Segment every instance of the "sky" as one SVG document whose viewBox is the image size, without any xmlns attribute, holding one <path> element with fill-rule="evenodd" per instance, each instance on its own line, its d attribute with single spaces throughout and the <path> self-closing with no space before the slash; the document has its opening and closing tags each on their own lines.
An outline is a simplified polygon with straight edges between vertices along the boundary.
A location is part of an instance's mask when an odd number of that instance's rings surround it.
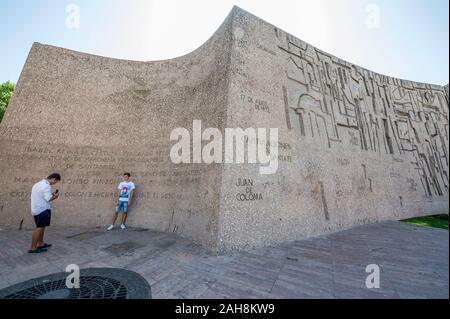
<svg viewBox="0 0 450 319">
<path fill-rule="evenodd" d="M 350 62 L 379 73 L 409 80 L 444 85 L 449 82 L 449 0 L 246 0 L 68 0 L 0 0 L 0 83 L 8 80 L 17 81 L 33 42 L 38 42 L 109 57 L 142 61 L 164 60 L 187 54 L 202 45 L 218 28 L 234 5 L 236 5 L 320 49 Z"/>
</svg>

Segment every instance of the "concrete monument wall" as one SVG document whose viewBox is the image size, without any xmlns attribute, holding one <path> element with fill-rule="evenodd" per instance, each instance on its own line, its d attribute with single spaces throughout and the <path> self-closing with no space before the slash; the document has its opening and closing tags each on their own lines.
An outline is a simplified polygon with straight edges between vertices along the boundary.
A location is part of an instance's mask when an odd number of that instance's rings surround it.
<svg viewBox="0 0 450 319">
<path fill-rule="evenodd" d="M 222 180 L 219 247 L 250 247 L 320 234 L 357 225 L 392 219 L 402 219 L 414 216 L 448 212 L 449 158 L 448 94 L 442 86 L 419 83 L 387 77 L 349 63 L 317 49 L 270 24 L 246 12 L 238 10 L 234 17 L 232 54 L 227 123 L 227 127 L 279 127 L 279 156 L 280 166 L 276 175 L 260 175 L 254 166 L 225 166 Z M 236 193 L 246 193 L 246 187 L 235 186 L 239 178 L 248 179 L 253 183 L 252 192 L 262 195 L 262 200 L 236 201 Z M 380 54 L 387 48 L 380 48 Z"/>
<path fill-rule="evenodd" d="M 95 56 L 40 44 L 33 45 L 0 129 L 0 168 L 4 182 L 0 194 L 0 228 L 32 227 L 29 198 L 32 184 L 54 170 L 62 173 L 64 181 L 59 187 L 62 196 L 54 205 L 54 224 L 66 226 L 102 226 L 107 224 L 115 206 L 116 188 L 123 172 L 130 171 L 137 186 L 136 199 L 129 218 L 129 225 L 176 233 L 189 238 L 216 252 L 251 248 L 325 233 L 357 225 L 385 220 L 448 212 L 449 129 L 448 124 L 449 103 L 448 88 L 387 77 L 349 63 L 317 49 L 245 11 L 235 7 L 220 28 L 202 47 L 183 57 L 159 62 L 133 62 Z M 172 144 L 169 133 L 177 127 L 191 128 L 193 120 L 202 120 L 202 128 L 278 128 L 279 169 L 274 175 L 260 175 L 258 164 L 172 164 L 169 155 Z"/>
</svg>

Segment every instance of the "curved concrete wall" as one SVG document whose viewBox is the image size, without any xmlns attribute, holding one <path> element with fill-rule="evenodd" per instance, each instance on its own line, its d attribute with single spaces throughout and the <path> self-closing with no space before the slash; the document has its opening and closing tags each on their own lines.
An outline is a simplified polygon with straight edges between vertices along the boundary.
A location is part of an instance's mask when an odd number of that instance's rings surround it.
<svg viewBox="0 0 450 319">
<path fill-rule="evenodd" d="M 169 138 L 173 127 L 192 127 L 192 119 L 200 119 L 206 125 L 223 129 L 225 122 L 229 59 L 231 40 L 231 21 L 229 17 L 210 40 L 194 52 L 173 60 L 154 62 L 136 62 L 106 58 L 34 43 L 1 126 L 1 168 L 6 185 L 0 192 L 2 208 L 0 226 L 17 228 L 23 219 L 26 227 L 32 226 L 29 198 L 32 184 L 54 171 L 61 172 L 64 180 L 59 187 L 62 197 L 53 205 L 55 225 L 83 225 L 94 226 L 107 224 L 114 210 L 118 185 L 124 172 L 131 172 L 137 186 L 135 205 L 129 218 L 129 225 L 176 232 L 183 236 L 189 237 L 213 250 L 217 248 L 218 210 L 221 171 L 219 165 L 173 165 L 168 157 L 172 143 Z"/>
<path fill-rule="evenodd" d="M 131 171 L 138 186 L 136 202 L 129 219 L 131 225 L 178 233 L 218 252 L 260 246 L 324 233 L 360 224 L 448 211 L 448 88 L 387 77 L 351 64 L 319 50 L 239 8 L 235 7 L 218 31 L 199 49 L 181 58 L 156 62 L 134 62 L 104 58 L 39 44 L 33 46 L 0 129 L 0 168 L 5 182 L 0 194 L 0 225 L 4 227 L 33 226 L 29 210 L 29 193 L 33 183 L 53 171 L 60 171 L 65 179 L 59 187 L 63 196 L 54 205 L 54 223 L 60 225 L 106 225 L 115 205 L 114 194 L 122 172 Z M 201 120 L 203 128 L 275 128 L 279 128 L 279 168 L 275 175 L 259 175 L 259 164 L 190 164 L 176 165 L 170 162 L 170 132 L 177 127 L 191 128 L 193 120 Z"/>
</svg>

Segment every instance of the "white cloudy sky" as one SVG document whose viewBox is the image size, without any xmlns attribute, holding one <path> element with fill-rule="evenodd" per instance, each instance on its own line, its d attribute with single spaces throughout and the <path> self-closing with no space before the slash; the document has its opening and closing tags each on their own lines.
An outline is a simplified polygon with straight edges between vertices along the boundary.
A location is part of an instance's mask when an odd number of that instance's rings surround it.
<svg viewBox="0 0 450 319">
<path fill-rule="evenodd" d="M 9 79 L 16 82 L 31 45 L 35 41 L 111 57 L 146 61 L 173 58 L 194 50 L 210 37 L 226 17 L 233 5 L 237 5 L 309 43 L 323 50 L 364 67 L 383 74 L 417 81 L 444 84 L 448 83 L 449 73 L 449 50 L 448 33 L 449 29 L 448 0 L 279 0 L 275 1 L 255 0 L 100 0 L 93 1 L 87 0 L 55 1 L 49 0 L 32 1 L 18 0 L 14 1 L 0 0 L 0 28 L 5 31 L 0 45 L 0 82 Z M 67 17 L 66 8 L 68 4 L 75 4 L 80 10 L 80 28 L 68 29 L 65 23 Z M 366 22 L 372 9 L 379 10 L 379 27 L 368 28 Z"/>
</svg>

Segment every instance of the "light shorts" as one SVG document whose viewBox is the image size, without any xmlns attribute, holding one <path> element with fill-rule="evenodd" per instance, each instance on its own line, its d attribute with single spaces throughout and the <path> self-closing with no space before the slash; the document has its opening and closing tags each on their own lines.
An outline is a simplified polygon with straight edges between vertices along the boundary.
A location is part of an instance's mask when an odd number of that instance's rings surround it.
<svg viewBox="0 0 450 319">
<path fill-rule="evenodd" d="M 128 202 L 126 201 L 118 201 L 115 211 L 117 213 L 119 213 L 122 209 L 124 213 L 128 213 Z"/>
</svg>

